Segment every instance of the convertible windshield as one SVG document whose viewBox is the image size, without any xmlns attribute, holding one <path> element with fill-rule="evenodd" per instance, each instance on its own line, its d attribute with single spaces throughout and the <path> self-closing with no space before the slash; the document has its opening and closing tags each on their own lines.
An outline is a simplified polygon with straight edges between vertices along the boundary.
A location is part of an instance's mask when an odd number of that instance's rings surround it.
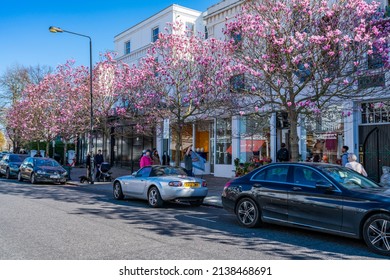
<svg viewBox="0 0 390 280">
<path fill-rule="evenodd" d="M 183 176 L 187 175 L 185 171 L 181 168 L 179 167 L 161 166 L 160 166 L 153 168 L 154 176 L 160 176 L 179 175 L 183 175 Z"/>
<path fill-rule="evenodd" d="M 381 186 L 370 180 L 362 175 L 350 169 L 345 167 L 331 166 L 325 166 L 320 168 L 322 169 L 322 170 L 338 182 L 344 187 L 349 189 L 356 188 L 380 188 Z"/>
<path fill-rule="evenodd" d="M 36 159 L 36 166 L 48 166 L 55 167 L 59 166 L 58 162 L 54 161 L 55 160 L 43 159 Z"/>
</svg>

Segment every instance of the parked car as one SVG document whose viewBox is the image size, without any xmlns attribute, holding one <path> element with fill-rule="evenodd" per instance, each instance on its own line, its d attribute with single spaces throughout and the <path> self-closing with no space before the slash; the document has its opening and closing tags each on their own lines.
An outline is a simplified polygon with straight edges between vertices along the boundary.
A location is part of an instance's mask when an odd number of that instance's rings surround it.
<svg viewBox="0 0 390 280">
<path fill-rule="evenodd" d="M 19 181 L 28 180 L 33 184 L 40 182 L 65 183 L 67 179 L 67 171 L 55 160 L 50 158 L 34 157 L 29 157 L 24 160 L 19 169 L 18 178 Z"/>
<path fill-rule="evenodd" d="M 336 165 L 308 163 L 275 163 L 259 168 L 244 176 L 228 182 L 224 188 L 222 195 L 222 204 L 226 210 L 234 212 L 240 225 L 247 227 L 259 226 L 264 222 L 298 227 L 356 238 L 362 238 L 370 249 L 376 253 L 389 256 L 390 252 L 390 188 L 382 186 L 350 169 Z"/>
<path fill-rule="evenodd" d="M 174 201 L 176 200 L 189 202 L 192 206 L 200 206 L 207 195 L 208 189 L 205 181 L 199 178 L 191 177 L 188 176 L 183 168 L 177 167 L 155 165 L 145 167 L 134 173 L 132 175 L 119 177 L 113 183 L 113 192 L 114 198 L 120 200 L 127 196 L 147 200 L 150 206 L 155 207 L 161 207 L 165 201 Z"/>
<path fill-rule="evenodd" d="M 14 177 L 16 177 L 19 171 L 19 168 L 21 164 L 28 156 L 27 154 L 5 154 L 0 161 L 0 176 L 4 176 L 8 179 Z"/>
</svg>

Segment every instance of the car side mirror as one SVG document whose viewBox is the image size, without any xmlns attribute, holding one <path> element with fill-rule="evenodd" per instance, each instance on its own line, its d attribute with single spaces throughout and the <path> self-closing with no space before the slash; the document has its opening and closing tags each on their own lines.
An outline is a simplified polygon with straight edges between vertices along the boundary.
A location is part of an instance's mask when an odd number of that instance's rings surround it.
<svg viewBox="0 0 390 280">
<path fill-rule="evenodd" d="M 331 192 L 335 190 L 334 186 L 331 183 L 323 181 L 318 181 L 316 184 L 316 188 L 319 190 L 326 192 Z"/>
<path fill-rule="evenodd" d="M 135 177 L 137 174 L 137 172 L 133 172 L 132 175 L 133 176 Z"/>
</svg>

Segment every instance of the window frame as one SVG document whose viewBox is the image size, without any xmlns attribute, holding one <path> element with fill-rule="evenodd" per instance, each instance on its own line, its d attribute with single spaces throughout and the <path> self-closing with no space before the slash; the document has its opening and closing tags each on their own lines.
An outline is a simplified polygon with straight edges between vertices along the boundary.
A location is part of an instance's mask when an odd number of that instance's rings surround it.
<svg viewBox="0 0 390 280">
<path fill-rule="evenodd" d="M 160 33 L 159 30 L 159 26 L 155 26 L 157 27 L 152 28 L 151 33 L 151 37 L 152 43 L 156 42 L 158 40 L 159 34 Z M 155 30 L 157 30 L 157 34 L 155 34 Z"/>
<path fill-rule="evenodd" d="M 129 40 L 125 42 L 124 45 L 124 53 L 125 55 L 130 54 L 131 50 L 131 41 Z"/>
</svg>

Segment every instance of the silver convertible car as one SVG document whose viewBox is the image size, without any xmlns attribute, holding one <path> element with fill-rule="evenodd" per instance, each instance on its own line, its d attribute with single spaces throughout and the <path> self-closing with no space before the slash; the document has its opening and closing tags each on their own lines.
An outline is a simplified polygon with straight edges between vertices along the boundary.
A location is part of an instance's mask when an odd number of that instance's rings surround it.
<svg viewBox="0 0 390 280">
<path fill-rule="evenodd" d="M 165 201 L 185 201 L 194 206 L 200 206 L 207 195 L 208 191 L 206 181 L 199 178 L 191 177 L 187 176 L 187 175 L 183 168 L 177 167 L 155 165 L 145 167 L 129 176 L 123 176 L 115 179 L 113 183 L 113 194 L 115 199 L 120 200 L 126 196 L 134 198 L 144 199 L 148 201 L 149 205 L 153 207 L 161 207 Z"/>
</svg>

